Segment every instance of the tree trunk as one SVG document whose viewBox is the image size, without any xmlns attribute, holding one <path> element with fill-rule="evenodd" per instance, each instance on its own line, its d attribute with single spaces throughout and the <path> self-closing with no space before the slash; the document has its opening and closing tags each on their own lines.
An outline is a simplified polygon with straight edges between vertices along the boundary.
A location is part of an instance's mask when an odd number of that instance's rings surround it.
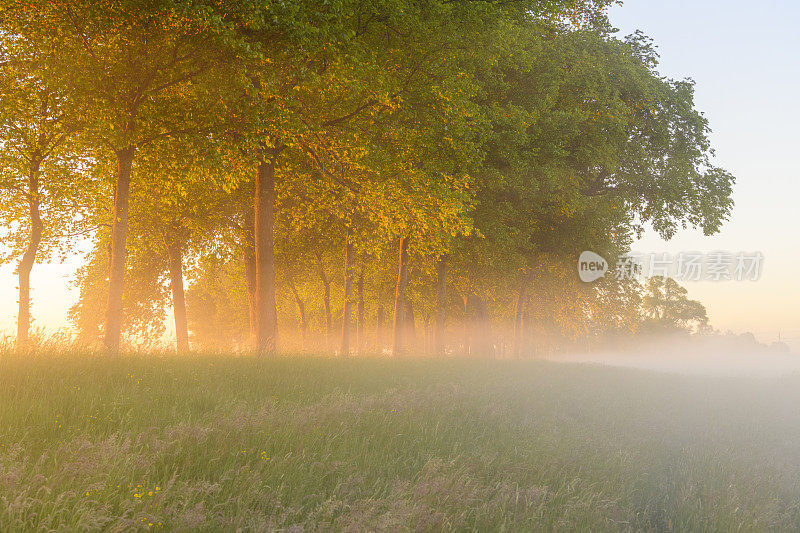
<svg viewBox="0 0 800 533">
<path fill-rule="evenodd" d="M 347 357 L 350 353 L 351 314 L 351 308 L 353 297 L 353 286 L 352 271 L 353 255 L 352 232 L 348 230 L 346 239 L 345 250 L 344 273 L 344 295 L 343 310 L 342 327 L 340 349 L 340 356 Z"/>
<path fill-rule="evenodd" d="M 363 354 L 365 342 L 364 334 L 365 326 L 364 322 L 365 318 L 364 291 L 364 276 L 363 271 L 359 275 L 357 287 L 357 296 L 358 300 L 357 311 L 356 345 L 358 354 Z"/>
<path fill-rule="evenodd" d="M 376 318 L 376 345 L 377 349 L 381 354 L 383 351 L 383 333 L 385 317 L 384 316 L 384 309 L 383 305 L 379 305 L 377 309 Z"/>
<path fill-rule="evenodd" d="M 526 294 L 526 287 L 524 283 L 521 283 L 519 289 L 518 296 L 515 308 L 514 321 L 513 351 L 512 355 L 514 359 L 520 359 L 522 352 L 522 334 L 523 320 L 524 306 Z"/>
<path fill-rule="evenodd" d="M 324 264 L 322 260 L 322 256 L 320 252 L 315 253 L 319 275 L 323 285 L 323 300 L 325 316 L 325 325 L 326 329 L 325 334 L 325 344 L 327 352 L 331 350 L 332 334 L 332 317 L 330 297 L 330 281 L 325 271 Z"/>
<path fill-rule="evenodd" d="M 447 306 L 447 293 L 446 291 L 447 285 L 446 281 L 447 277 L 447 255 L 442 255 L 437 264 L 437 305 L 434 329 L 434 354 L 439 355 L 444 355 L 444 334 Z"/>
<path fill-rule="evenodd" d="M 408 255 L 409 237 L 404 237 L 400 239 L 399 254 L 399 263 L 394 308 L 393 342 L 392 349 L 392 355 L 396 357 L 403 355 L 405 348 L 404 341 L 405 314 L 408 271 Z"/>
<path fill-rule="evenodd" d="M 177 346 L 176 347 L 178 354 L 185 354 L 189 352 L 189 342 L 187 317 L 182 264 L 182 254 L 181 245 L 178 239 L 171 236 L 167 236 L 166 245 L 169 261 L 169 271 L 173 304 Z"/>
<path fill-rule="evenodd" d="M 18 349 L 23 350 L 29 343 L 30 317 L 30 275 L 32 268 L 35 263 L 39 245 L 42 239 L 43 225 L 40 214 L 39 175 L 41 161 L 38 156 L 33 156 L 30 166 L 28 180 L 28 199 L 31 230 L 30 239 L 18 267 L 19 285 L 19 299 L 17 345 Z"/>
<path fill-rule="evenodd" d="M 405 327 L 405 343 L 407 348 L 414 352 L 418 351 L 418 341 L 416 329 L 416 320 L 414 310 L 413 303 L 406 295 L 406 312 L 404 317 Z"/>
<path fill-rule="evenodd" d="M 305 304 L 296 287 L 293 278 L 289 275 L 288 280 L 289 286 L 295 300 L 298 309 L 299 319 L 299 325 L 301 336 L 301 347 L 304 352 L 306 348 L 307 333 L 308 325 Z"/>
<path fill-rule="evenodd" d="M 435 341 L 434 336 L 435 322 L 436 318 L 435 313 L 425 313 L 424 318 L 424 332 L 425 336 L 424 339 L 425 345 L 424 347 L 426 354 L 431 354 L 435 353 Z"/>
<path fill-rule="evenodd" d="M 277 348 L 277 320 L 275 290 L 274 238 L 273 232 L 275 201 L 275 153 L 261 161 L 259 165 L 255 184 L 254 199 L 255 245 L 256 287 L 255 294 L 256 352 L 261 355 L 274 354 Z"/>
<path fill-rule="evenodd" d="M 244 215 L 243 242 L 244 247 L 243 254 L 244 266 L 248 301 L 249 321 L 249 332 L 251 345 L 255 346 L 256 332 L 256 270 L 255 247 L 255 234 L 254 209 L 247 208 Z"/>
<path fill-rule="evenodd" d="M 135 150 L 133 146 L 116 151 L 118 167 L 115 191 L 114 218 L 112 224 L 110 247 L 109 283 L 108 297 L 105 316 L 104 339 L 104 344 L 107 355 L 115 355 L 119 353 L 122 329 L 123 295 L 127 253 L 126 247 L 131 173 Z"/>
</svg>

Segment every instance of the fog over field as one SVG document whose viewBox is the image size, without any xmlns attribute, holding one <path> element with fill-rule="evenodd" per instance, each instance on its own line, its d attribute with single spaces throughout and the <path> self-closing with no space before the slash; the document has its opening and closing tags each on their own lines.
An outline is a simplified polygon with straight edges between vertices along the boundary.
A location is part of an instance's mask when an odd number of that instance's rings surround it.
<svg viewBox="0 0 800 533">
<path fill-rule="evenodd" d="M 666 344 L 633 351 L 616 351 L 570 354 L 548 357 L 550 361 L 567 362 L 641 369 L 667 373 L 702 376 L 753 377 L 758 378 L 788 376 L 800 376 L 800 356 L 788 353 L 733 353 L 717 348 L 696 347 L 692 349 L 675 348 Z"/>
</svg>

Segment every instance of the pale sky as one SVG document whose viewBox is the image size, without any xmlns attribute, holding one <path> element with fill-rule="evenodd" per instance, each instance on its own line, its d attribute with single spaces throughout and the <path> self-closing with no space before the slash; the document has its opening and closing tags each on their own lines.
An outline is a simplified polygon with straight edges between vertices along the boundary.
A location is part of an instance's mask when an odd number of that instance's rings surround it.
<svg viewBox="0 0 800 533">
<path fill-rule="evenodd" d="M 800 107 L 796 101 L 800 90 L 800 36 L 795 25 L 800 17 L 800 3 L 792 0 L 764 0 L 757 2 L 738 0 L 627 0 L 624 5 L 611 9 L 611 20 L 626 35 L 639 28 L 655 40 L 661 55 L 660 73 L 673 77 L 692 77 L 696 82 L 696 105 L 708 116 L 713 131 L 712 140 L 717 152 L 716 164 L 731 171 L 738 178 L 734 196 L 736 204 L 731 220 L 719 235 L 705 238 L 700 231 L 684 231 L 668 244 L 651 234 L 633 247 L 641 252 L 762 252 L 766 258 L 760 282 L 707 282 L 685 283 L 692 297 L 705 303 L 713 325 L 720 330 L 751 331 L 764 341 L 775 341 L 780 333 L 797 351 L 800 347 L 800 251 L 798 245 L 797 201 L 800 196 L 800 174 L 796 160 L 800 139 Z"/>
<path fill-rule="evenodd" d="M 611 9 L 611 20 L 625 35 L 639 29 L 654 38 L 661 54 L 661 73 L 675 78 L 692 77 L 697 83 L 696 105 L 710 118 L 718 165 L 737 175 L 733 218 L 719 235 L 708 238 L 698 231 L 684 231 L 667 244 L 654 235 L 648 235 L 633 248 L 642 252 L 761 252 L 766 256 L 762 276 L 759 282 L 687 282 L 691 296 L 705 303 L 713 326 L 723 331 L 753 332 L 763 341 L 775 341 L 780 333 L 796 350 L 800 349 L 800 251 L 797 246 L 797 200 L 800 196 L 800 182 L 795 159 L 800 142 L 797 126 L 800 122 L 800 108 L 796 100 L 800 90 L 800 35 L 795 27 L 800 15 L 800 4 L 790 0 L 763 0 L 757 3 L 741 0 L 627 0 L 624 5 Z M 63 265 L 36 265 L 31 278 L 35 326 L 51 330 L 67 326 L 67 311 L 78 296 L 70 282 L 81 259 L 77 258 Z M 12 264 L 0 267 L 0 335 L 15 331 L 17 293 Z"/>
</svg>

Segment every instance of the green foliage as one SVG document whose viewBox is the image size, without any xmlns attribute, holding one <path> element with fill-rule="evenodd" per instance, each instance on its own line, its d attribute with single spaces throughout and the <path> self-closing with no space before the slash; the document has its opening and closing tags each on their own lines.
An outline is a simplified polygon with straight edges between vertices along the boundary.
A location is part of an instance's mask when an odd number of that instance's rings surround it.
<svg viewBox="0 0 800 533">
<path fill-rule="evenodd" d="M 0 225 L 4 246 L 0 253 L 0 262 L 10 261 L 22 255 L 32 239 L 32 209 L 37 210 L 42 223 L 37 262 L 45 262 L 54 257 L 63 258 L 69 251 L 70 237 L 90 230 L 89 213 L 94 204 L 92 196 L 98 188 L 89 172 L 91 161 L 86 151 L 76 143 L 76 133 L 81 126 L 69 112 L 67 98 L 46 76 L 47 53 L 26 38 L 19 36 L 6 36 L 0 43 L 0 195 Z"/>
<path fill-rule="evenodd" d="M 130 338 L 159 333 L 158 323 L 168 305 L 166 247 L 177 243 L 189 289 L 196 340 L 209 345 L 228 335 L 238 347 L 244 340 L 249 265 L 253 255 L 253 183 L 259 162 L 275 160 L 275 245 L 281 325 L 300 322 L 300 307 L 307 311 L 304 322 L 318 328 L 327 323 L 319 286 L 333 288 L 332 316 L 342 308 L 338 281 L 345 236 L 354 244 L 357 274 L 365 273 L 367 318 L 374 323 L 379 307 L 391 308 L 398 239 L 410 237 L 410 301 L 427 325 L 437 304 L 432 288 L 439 257 L 449 258 L 450 314 L 467 320 L 464 302 L 477 297 L 495 318 L 509 319 L 520 291 L 530 288 L 528 319 L 570 338 L 608 327 L 630 328 L 630 317 L 623 308 L 629 288 L 609 283 L 588 287 L 576 285 L 570 262 L 585 248 L 613 257 L 627 250 L 633 237 L 649 224 L 666 238 L 682 227 L 698 227 L 707 234 L 717 232 L 730 214 L 733 176 L 713 165 L 707 119 L 693 107 L 693 82 L 662 78 L 653 44 L 640 33 L 619 40 L 604 16 L 610 1 L 550 0 L 496 2 L 309 0 L 228 2 L 175 0 L 100 2 L 4 1 L 0 27 L 4 69 L 2 151 L 5 162 L 0 183 L 13 193 L 0 209 L 17 257 L 26 243 L 21 161 L 9 159 L 13 149 L 37 150 L 18 135 L 21 116 L 29 130 L 57 140 L 69 131 L 70 143 L 60 143 L 41 171 L 52 229 L 76 219 L 93 229 L 96 245 L 79 281 L 85 294 L 72 315 L 84 332 L 98 329 L 108 224 L 112 223 L 110 177 L 116 175 L 114 156 L 134 148 L 129 227 L 126 302 Z M 89 207 L 77 211 L 61 199 Z"/>
</svg>

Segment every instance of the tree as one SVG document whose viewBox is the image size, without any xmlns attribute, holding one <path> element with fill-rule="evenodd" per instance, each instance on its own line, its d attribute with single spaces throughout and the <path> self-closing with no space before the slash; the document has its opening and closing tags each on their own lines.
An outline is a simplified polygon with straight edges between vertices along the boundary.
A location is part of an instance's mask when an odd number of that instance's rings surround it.
<svg viewBox="0 0 800 533">
<path fill-rule="evenodd" d="M 504 30 L 509 51 L 477 76 L 483 86 L 480 103 L 492 127 L 484 147 L 486 159 L 476 178 L 475 232 L 470 238 L 457 240 L 450 256 L 456 283 L 465 300 L 487 293 L 513 311 L 516 328 L 514 353 L 518 353 L 525 305 L 533 293 L 544 298 L 542 291 L 530 291 L 530 281 L 543 258 L 556 265 L 588 248 L 614 257 L 628 247 L 632 235 L 648 222 L 667 239 L 680 225 L 700 227 L 707 234 L 717 231 L 731 211 L 732 175 L 712 165 L 707 122 L 693 106 L 691 84 L 664 79 L 655 72 L 655 56 L 641 35 L 620 42 L 601 23 L 579 28 L 534 21 Z"/>
<path fill-rule="evenodd" d="M 30 274 L 34 264 L 59 252 L 64 255 L 70 237 L 86 230 L 84 217 L 87 199 L 91 197 L 93 186 L 88 170 L 91 164 L 75 143 L 75 134 L 81 125 L 68 113 L 65 95 L 52 85 L 46 77 L 47 52 L 23 36 L 4 33 L 0 46 L 0 187 L 4 199 L 0 206 L 0 220 L 10 231 L 6 241 L 13 243 L 7 258 L 20 257 L 17 269 L 19 284 L 19 301 L 17 343 L 20 350 L 28 344 L 31 320 L 30 307 Z"/>
<path fill-rule="evenodd" d="M 188 323 L 186 307 L 184 265 L 191 245 L 208 237 L 205 233 L 220 229 L 220 195 L 224 193 L 205 172 L 207 165 L 217 163 L 218 159 L 204 139 L 184 139 L 166 139 L 157 146 L 151 146 L 140 152 L 140 164 L 132 174 L 136 179 L 136 186 L 132 191 L 131 197 L 134 201 L 131 217 L 133 221 L 130 229 L 139 232 L 132 235 L 135 242 L 147 242 L 146 246 L 158 250 L 157 256 L 166 256 L 166 270 L 168 275 L 176 336 L 176 349 L 179 354 L 187 354 L 190 348 Z"/>
<path fill-rule="evenodd" d="M 688 291 L 677 283 L 673 278 L 657 276 L 647 280 L 641 306 L 645 317 L 645 326 L 648 331 L 664 333 L 683 331 L 703 332 L 708 328 L 708 316 L 705 308 L 700 302 L 688 299 Z"/>
</svg>

